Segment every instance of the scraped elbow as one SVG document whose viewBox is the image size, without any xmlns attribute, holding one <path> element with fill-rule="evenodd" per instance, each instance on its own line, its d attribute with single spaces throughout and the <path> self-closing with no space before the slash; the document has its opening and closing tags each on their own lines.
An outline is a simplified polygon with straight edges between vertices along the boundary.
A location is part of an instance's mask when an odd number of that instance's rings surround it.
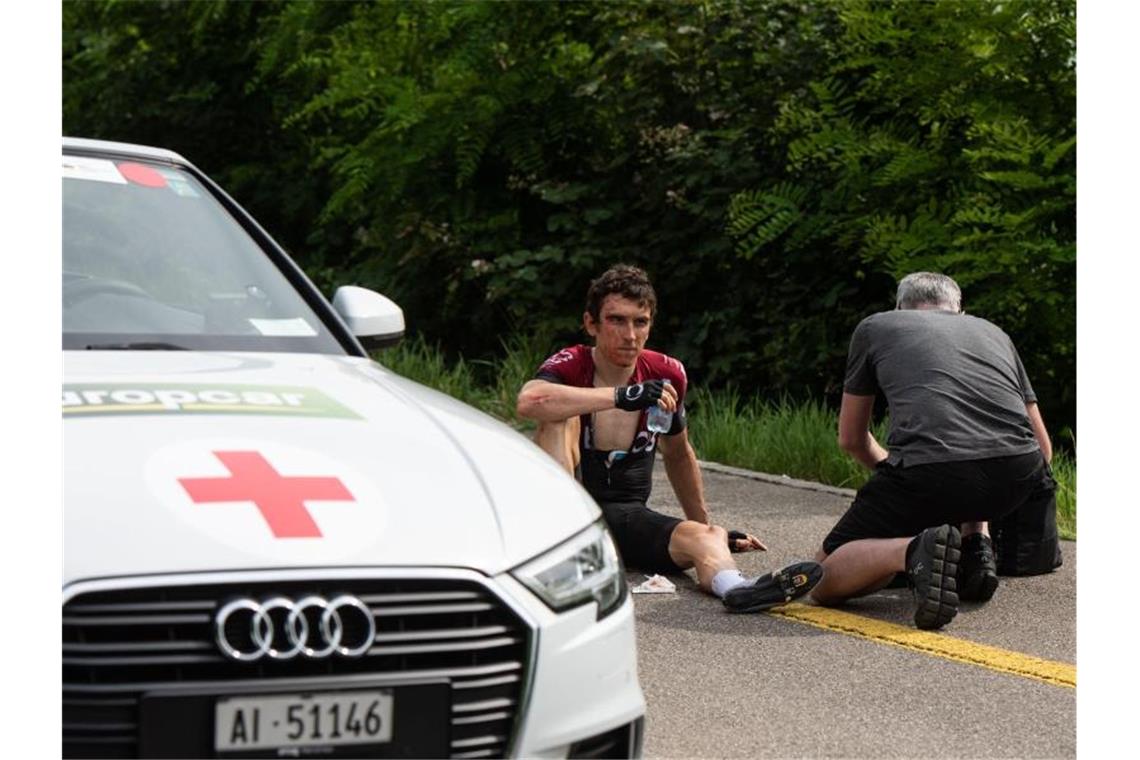
<svg viewBox="0 0 1140 760">
<path fill-rule="evenodd" d="M 516 402 L 516 413 L 518 417 L 526 419 L 538 419 L 537 413 L 541 405 L 541 394 L 537 393 L 533 390 L 524 387 L 518 394 Z"/>
</svg>

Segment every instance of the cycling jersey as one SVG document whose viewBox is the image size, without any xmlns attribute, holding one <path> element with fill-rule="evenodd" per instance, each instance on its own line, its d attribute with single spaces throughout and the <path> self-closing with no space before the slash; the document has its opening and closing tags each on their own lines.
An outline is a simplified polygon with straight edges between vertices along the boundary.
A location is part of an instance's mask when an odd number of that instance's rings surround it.
<svg viewBox="0 0 1140 760">
<path fill-rule="evenodd" d="M 651 491 L 653 460 L 658 434 L 648 430 L 646 409 L 639 413 L 637 429 L 629 446 L 626 450 L 599 450 L 594 447 L 593 414 L 580 415 L 581 483 L 597 502 L 647 502 Z M 644 350 L 639 356 L 628 385 L 655 379 L 668 379 L 677 392 L 678 403 L 668 435 L 678 434 L 687 427 L 683 402 L 687 388 L 687 377 L 682 362 L 656 351 Z M 590 346 L 580 344 L 562 350 L 548 358 L 537 371 L 535 378 L 576 387 L 594 388 L 595 364 Z"/>
</svg>

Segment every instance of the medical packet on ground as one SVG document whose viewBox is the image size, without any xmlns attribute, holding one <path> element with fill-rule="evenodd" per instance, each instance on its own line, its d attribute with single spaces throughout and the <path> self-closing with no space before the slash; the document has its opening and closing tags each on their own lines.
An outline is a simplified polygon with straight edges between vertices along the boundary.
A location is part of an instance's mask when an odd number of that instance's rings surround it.
<svg viewBox="0 0 1140 760">
<path fill-rule="evenodd" d="M 655 574 L 651 576 L 646 576 L 647 580 L 636 586 L 631 589 L 632 593 L 667 593 L 676 592 L 676 585 L 663 576 Z"/>
</svg>

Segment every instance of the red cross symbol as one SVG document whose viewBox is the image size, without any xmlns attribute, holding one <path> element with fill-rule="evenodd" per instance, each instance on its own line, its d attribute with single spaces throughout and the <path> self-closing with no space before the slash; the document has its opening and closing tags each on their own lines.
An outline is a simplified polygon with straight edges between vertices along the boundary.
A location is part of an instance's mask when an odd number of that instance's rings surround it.
<svg viewBox="0 0 1140 760">
<path fill-rule="evenodd" d="M 180 482 L 194 503 L 248 501 L 255 503 L 276 538 L 321 537 L 321 532 L 303 503 L 307 500 L 325 500 L 352 501 L 356 500 L 339 479 L 331 477 L 282 477 L 260 453 L 251 451 L 219 452 L 212 452 L 231 472 L 231 477 L 207 478 L 179 478 Z"/>
</svg>

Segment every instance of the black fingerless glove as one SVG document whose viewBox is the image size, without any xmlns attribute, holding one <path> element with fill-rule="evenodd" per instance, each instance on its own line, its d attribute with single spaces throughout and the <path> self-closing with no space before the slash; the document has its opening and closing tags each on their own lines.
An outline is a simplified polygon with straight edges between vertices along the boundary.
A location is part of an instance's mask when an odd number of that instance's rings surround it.
<svg viewBox="0 0 1140 760">
<path fill-rule="evenodd" d="M 733 553 L 739 553 L 741 550 L 737 548 L 736 541 L 749 538 L 747 534 L 741 531 L 733 530 L 729 530 L 727 537 L 729 550 Z"/>
<path fill-rule="evenodd" d="M 664 391 L 665 381 L 660 379 L 655 379 L 638 384 L 623 386 L 615 388 L 615 404 L 616 408 L 628 411 L 636 411 L 655 406 L 662 396 Z"/>
</svg>

